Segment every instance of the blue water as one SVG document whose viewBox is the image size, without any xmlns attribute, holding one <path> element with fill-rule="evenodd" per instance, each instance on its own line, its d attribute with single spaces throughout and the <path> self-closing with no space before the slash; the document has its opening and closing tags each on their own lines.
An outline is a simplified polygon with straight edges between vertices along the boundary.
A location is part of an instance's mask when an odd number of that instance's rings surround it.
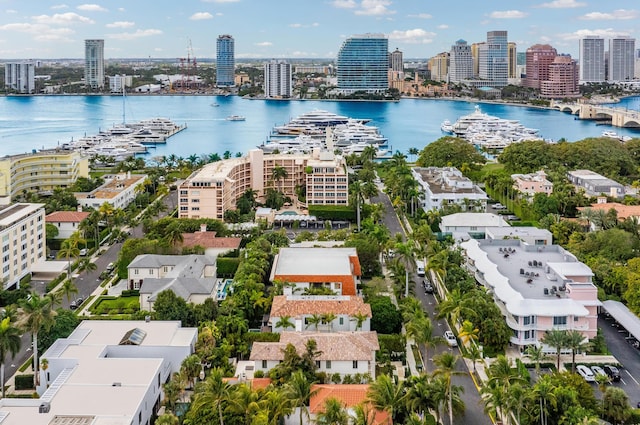
<svg viewBox="0 0 640 425">
<path fill-rule="evenodd" d="M 291 118 L 314 109 L 322 109 L 355 118 L 369 118 L 389 140 L 392 149 L 406 153 L 409 148 L 415 147 L 420 149 L 441 137 L 440 124 L 446 119 L 452 121 L 473 111 L 475 103 L 440 100 L 406 99 L 394 103 L 374 102 L 270 101 L 242 99 L 234 96 L 129 96 L 124 99 L 119 96 L 37 96 L 33 97 L 0 97 L 0 155 L 29 152 L 33 149 L 51 148 L 75 138 L 93 134 L 121 122 L 124 108 L 127 123 L 155 117 L 167 117 L 179 124 L 188 124 L 186 130 L 169 139 L 168 143 L 151 150 L 151 155 L 175 155 L 185 157 L 197 154 L 246 152 L 265 141 L 273 125 L 287 123 Z M 548 110 L 492 104 L 481 104 L 482 111 L 507 119 L 516 119 L 528 127 L 539 129 L 542 137 L 556 140 L 563 138 L 572 141 L 598 136 L 610 127 L 596 126 L 594 122 L 576 120 L 571 114 Z M 623 99 L 619 106 L 639 110 L 640 97 Z M 619 134 L 640 137 L 640 132 L 629 129 L 613 128 Z M 225 121 L 228 115 L 244 115 L 247 121 Z"/>
</svg>

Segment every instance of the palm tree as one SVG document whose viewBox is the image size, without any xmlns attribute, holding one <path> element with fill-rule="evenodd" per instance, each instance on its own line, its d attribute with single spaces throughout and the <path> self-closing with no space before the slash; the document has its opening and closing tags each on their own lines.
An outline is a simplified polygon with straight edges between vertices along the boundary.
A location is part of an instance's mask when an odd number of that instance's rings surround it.
<svg viewBox="0 0 640 425">
<path fill-rule="evenodd" d="M 463 305 L 464 296 L 458 288 L 454 288 L 449 294 L 446 299 L 439 304 L 439 309 L 438 318 L 447 317 L 455 324 L 459 323 L 459 320 L 463 313 L 468 313 L 470 310 Z"/>
<path fill-rule="evenodd" d="M 266 423 L 269 425 L 280 425 L 282 418 L 291 414 L 293 410 L 293 405 L 292 400 L 289 399 L 285 391 L 280 391 L 276 390 L 267 392 L 264 398 L 261 400 L 262 404 L 262 408 L 267 414 Z"/>
<path fill-rule="evenodd" d="M 61 287 L 59 290 L 60 293 L 66 297 L 68 302 L 70 302 L 74 295 L 77 295 L 79 291 L 77 287 L 73 282 L 73 281 L 68 279 L 63 282 Z"/>
<path fill-rule="evenodd" d="M 223 410 L 223 405 L 228 402 L 231 392 L 230 384 L 223 381 L 223 371 L 219 367 L 211 370 L 210 374 L 205 381 L 201 382 L 192 403 L 191 408 L 196 410 L 213 407 L 218 409 L 220 425 L 224 425 Z"/>
<path fill-rule="evenodd" d="M 624 424 L 632 415 L 632 410 L 629 404 L 629 400 L 627 395 L 623 389 L 615 387 L 608 387 L 603 396 L 603 417 L 612 423 L 617 424 Z"/>
<path fill-rule="evenodd" d="M 566 331 L 556 329 L 552 329 L 547 331 L 541 340 L 541 342 L 556 349 L 556 353 L 557 359 L 556 366 L 558 372 L 560 369 L 560 361 L 561 349 L 566 348 L 567 340 L 567 335 Z"/>
<path fill-rule="evenodd" d="M 508 389 L 513 383 L 524 383 L 524 379 L 513 365 L 513 361 L 503 355 L 499 355 L 494 362 L 492 362 L 488 369 L 487 374 L 489 378 L 488 383 L 496 385 L 504 389 Z"/>
<path fill-rule="evenodd" d="M 97 270 L 97 265 L 93 262 L 92 262 L 90 258 L 83 258 L 83 259 L 79 261 L 77 269 L 79 273 L 84 272 L 90 272 L 96 270 Z"/>
<path fill-rule="evenodd" d="M 295 328 L 295 325 L 292 320 L 291 316 L 286 315 L 279 318 L 275 325 L 275 328 L 280 328 L 286 331 L 289 328 Z"/>
<path fill-rule="evenodd" d="M 409 148 L 407 153 L 408 153 L 409 156 L 413 156 L 415 161 L 415 155 L 416 157 L 419 153 L 419 152 L 418 148 L 412 147 L 410 148 Z"/>
<path fill-rule="evenodd" d="M 476 372 L 476 364 L 478 360 L 482 359 L 482 354 L 477 344 L 473 343 L 466 347 L 466 352 L 464 353 L 464 357 L 468 359 L 472 360 L 473 366 L 473 371 Z"/>
<path fill-rule="evenodd" d="M 340 401 L 335 398 L 327 398 L 324 403 L 323 411 L 317 414 L 316 421 L 316 425 L 349 425 L 349 416 L 345 409 L 345 407 Z"/>
<path fill-rule="evenodd" d="M 454 375 L 458 375 L 462 373 L 455 370 L 456 363 L 460 357 L 449 352 L 445 352 L 434 357 L 434 362 L 437 366 L 437 368 L 434 372 L 434 376 L 441 376 L 445 382 L 446 386 L 446 392 L 448 408 L 447 409 L 449 416 L 449 424 L 453 425 L 453 389 L 452 378 Z"/>
<path fill-rule="evenodd" d="M 396 385 L 392 378 L 387 375 L 379 375 L 374 382 L 370 384 L 367 393 L 367 398 L 376 409 L 387 411 L 394 421 L 396 414 L 404 396 L 402 387 L 400 385 Z"/>
<path fill-rule="evenodd" d="M 543 347 L 541 346 L 529 345 L 525 350 L 525 354 L 535 365 L 536 374 L 539 375 L 540 371 L 540 363 L 549 357 L 544 353 Z"/>
<path fill-rule="evenodd" d="M 354 199 L 356 205 L 357 221 L 357 227 L 359 233 L 361 230 L 361 204 L 363 196 L 363 189 L 364 191 L 363 185 L 359 180 L 355 180 L 354 182 L 350 184 L 349 188 L 352 195 Z"/>
<path fill-rule="evenodd" d="M 309 420 L 309 411 L 308 407 L 310 398 L 316 394 L 318 389 L 311 391 L 313 383 L 308 380 L 305 374 L 301 371 L 297 369 L 291 376 L 285 387 L 285 391 L 296 407 L 300 409 L 299 423 L 303 425 L 303 413 Z"/>
<path fill-rule="evenodd" d="M 572 355 L 572 372 L 575 373 L 575 357 L 577 352 L 585 350 L 590 346 L 588 339 L 584 337 L 582 333 L 576 330 L 571 330 L 566 332 L 565 348 L 571 349 Z"/>
<path fill-rule="evenodd" d="M 285 167 L 281 166 L 275 166 L 272 171 L 272 180 L 278 183 L 278 189 L 281 193 L 282 192 L 280 182 L 281 184 L 281 180 L 286 179 L 288 176 L 288 172 Z"/>
<path fill-rule="evenodd" d="M 357 331 L 362 329 L 364 324 L 369 317 L 367 314 L 358 312 L 356 313 L 355 313 L 351 316 L 350 320 L 355 322 L 356 324 L 355 330 Z"/>
<path fill-rule="evenodd" d="M 77 259 L 80 255 L 80 250 L 77 244 L 74 239 L 69 238 L 62 242 L 61 248 L 58 252 L 57 257 L 66 259 L 68 263 L 67 272 L 67 279 L 71 280 L 71 258 Z"/>
<path fill-rule="evenodd" d="M 331 333 L 333 326 L 333 321 L 335 321 L 337 317 L 334 313 L 326 313 L 321 315 L 323 323 L 327 324 L 329 330 Z"/>
<path fill-rule="evenodd" d="M 49 330 L 54 325 L 56 313 L 53 309 L 52 303 L 49 297 L 42 297 L 33 290 L 29 298 L 20 300 L 19 304 L 21 309 L 20 314 L 19 325 L 26 331 L 30 333 L 32 337 L 33 353 L 34 387 L 37 387 L 39 380 L 39 375 L 38 371 L 39 367 L 38 356 L 38 334 L 41 329 Z"/>
<path fill-rule="evenodd" d="M 429 357 L 428 356 L 428 349 L 434 347 L 439 343 L 443 341 L 442 337 L 434 336 L 432 323 L 429 317 L 423 316 L 419 316 L 414 318 L 406 324 L 406 331 L 408 336 L 412 337 L 417 345 L 423 345 L 425 350 L 424 369 L 426 371 Z"/>
<path fill-rule="evenodd" d="M 243 425 L 253 425 L 253 419 L 261 410 L 260 404 L 264 396 L 264 389 L 259 389 L 255 391 L 244 382 L 233 387 L 231 396 L 226 411 L 235 417 L 243 417 Z"/>
<path fill-rule="evenodd" d="M 538 401 L 539 405 L 538 407 L 540 415 L 540 425 L 547 425 L 547 421 L 549 413 L 547 405 L 556 406 L 556 399 L 555 392 L 556 388 L 554 384 L 552 383 L 550 375 L 543 375 L 533 387 L 533 393 L 534 399 Z"/>
<path fill-rule="evenodd" d="M 2 384 L 2 398 L 5 398 L 5 366 L 4 362 L 8 354 L 11 354 L 11 359 L 14 359 L 16 354 L 20 351 L 21 341 L 20 329 L 12 324 L 10 317 L 6 317 L 0 321 L 0 384 Z"/>
<path fill-rule="evenodd" d="M 318 330 L 318 326 L 322 321 L 323 320 L 321 315 L 317 314 L 313 314 L 309 317 L 306 318 L 307 326 L 313 325 L 316 331 Z"/>
<path fill-rule="evenodd" d="M 461 326 L 458 331 L 458 335 L 462 341 L 465 345 L 470 342 L 475 343 L 478 339 L 479 329 L 473 325 L 473 323 L 468 320 L 464 320 Z"/>
<path fill-rule="evenodd" d="M 410 240 L 405 243 L 397 243 L 395 247 L 396 253 L 396 260 L 404 266 L 405 270 L 405 292 L 404 296 L 407 297 L 409 296 L 409 269 L 415 265 L 413 254 L 413 250 L 414 242 Z"/>
<path fill-rule="evenodd" d="M 352 407 L 354 416 L 352 419 L 352 425 L 374 425 L 375 421 L 376 411 L 367 403 L 360 403 Z"/>
</svg>

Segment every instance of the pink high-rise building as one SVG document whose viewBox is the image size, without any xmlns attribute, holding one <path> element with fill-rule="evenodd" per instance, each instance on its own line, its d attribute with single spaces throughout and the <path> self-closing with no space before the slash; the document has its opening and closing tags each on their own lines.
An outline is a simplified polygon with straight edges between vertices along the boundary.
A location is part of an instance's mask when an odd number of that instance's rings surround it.
<svg viewBox="0 0 640 425">
<path fill-rule="evenodd" d="M 579 69 L 576 61 L 572 59 L 570 55 L 560 55 L 555 58 L 552 64 L 549 65 L 549 79 L 542 82 L 541 91 L 541 96 L 548 98 L 559 98 L 580 97 L 579 86 Z"/>
<path fill-rule="evenodd" d="M 549 67 L 553 62 L 557 55 L 556 49 L 547 44 L 536 44 L 527 49 L 525 54 L 526 60 L 526 77 L 523 81 L 523 86 L 540 90 L 543 82 L 549 79 Z"/>
</svg>

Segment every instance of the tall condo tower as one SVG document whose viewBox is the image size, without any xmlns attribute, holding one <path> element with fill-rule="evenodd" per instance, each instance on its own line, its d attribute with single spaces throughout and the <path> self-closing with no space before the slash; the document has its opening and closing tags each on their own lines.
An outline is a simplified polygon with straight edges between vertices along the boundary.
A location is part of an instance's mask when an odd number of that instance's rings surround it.
<svg viewBox="0 0 640 425">
<path fill-rule="evenodd" d="M 105 86 L 104 63 L 104 39 L 89 39 L 85 41 L 85 61 L 84 74 L 85 84 L 92 89 L 101 89 Z"/>
<path fill-rule="evenodd" d="M 35 90 L 35 64 L 29 60 L 25 62 L 9 62 L 5 63 L 5 89 L 12 90 L 24 94 L 32 94 Z"/>
<path fill-rule="evenodd" d="M 579 68 L 580 78 L 580 83 L 599 82 L 605 82 L 605 65 L 604 42 L 603 38 L 596 36 L 588 36 L 580 40 L 579 44 L 580 64 Z"/>
<path fill-rule="evenodd" d="M 629 81 L 634 80 L 635 62 L 634 54 L 635 50 L 635 39 L 630 37 L 621 37 L 623 36 L 609 39 L 609 64 L 608 69 L 609 71 L 608 80 L 612 82 Z"/>
<path fill-rule="evenodd" d="M 389 87 L 388 76 L 388 38 L 382 34 L 366 34 L 352 36 L 345 40 L 339 51 L 337 59 L 337 78 L 338 90 L 344 93 L 353 93 L 359 91 L 363 91 L 371 93 L 386 91 Z"/>
<path fill-rule="evenodd" d="M 501 88 L 507 86 L 508 76 L 508 50 L 507 31 L 491 31 L 487 33 L 487 43 L 479 46 L 479 78 L 487 81 L 487 85 L 497 88 Z"/>
<path fill-rule="evenodd" d="M 397 72 L 402 72 L 404 71 L 403 64 L 403 53 L 397 47 L 393 52 L 389 53 L 389 67 L 392 71 Z"/>
<path fill-rule="evenodd" d="M 266 98 L 290 98 L 292 94 L 292 79 L 291 64 L 284 61 L 280 61 L 272 60 L 272 61 L 264 65 L 264 90 Z"/>
<path fill-rule="evenodd" d="M 235 84 L 234 76 L 235 66 L 234 39 L 231 35 L 221 35 L 217 37 L 216 50 L 217 54 L 216 59 L 216 85 L 219 87 L 233 87 Z"/>
<path fill-rule="evenodd" d="M 526 77 L 523 81 L 523 86 L 540 90 L 543 82 L 549 79 L 549 67 L 554 61 L 557 55 L 557 50 L 548 44 L 535 44 L 527 49 L 525 54 L 526 60 Z"/>
<path fill-rule="evenodd" d="M 473 69 L 473 60 L 471 48 L 466 41 L 461 39 L 457 41 L 451 48 L 449 60 L 449 81 L 453 83 L 458 83 L 465 79 L 469 79 L 474 76 Z"/>
</svg>

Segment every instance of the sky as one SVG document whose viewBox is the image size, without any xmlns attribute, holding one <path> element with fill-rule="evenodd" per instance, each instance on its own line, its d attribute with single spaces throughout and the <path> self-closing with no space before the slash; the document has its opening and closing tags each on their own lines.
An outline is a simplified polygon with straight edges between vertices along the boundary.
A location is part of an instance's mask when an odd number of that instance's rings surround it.
<svg viewBox="0 0 640 425">
<path fill-rule="evenodd" d="M 237 60 L 257 58 L 335 58 L 344 39 L 354 34 L 381 33 L 389 37 L 389 50 L 399 48 L 406 58 L 424 59 L 449 49 L 456 40 L 463 39 L 470 43 L 484 41 L 488 30 L 507 30 L 509 40 L 517 43 L 519 52 L 534 44 L 549 43 L 560 52 L 578 57 L 578 40 L 587 35 L 597 35 L 606 38 L 622 35 L 637 37 L 640 2 L 629 0 L 596 1 L 592 0 L 468 0 L 446 1 L 422 0 L 107 0 L 91 3 L 80 1 L 16 0 L 0 0 L 0 59 L 29 59 L 84 58 L 84 39 L 95 38 L 105 40 L 105 58 L 170 58 L 187 57 L 215 58 L 215 40 L 220 33 L 234 36 Z"/>
</svg>

